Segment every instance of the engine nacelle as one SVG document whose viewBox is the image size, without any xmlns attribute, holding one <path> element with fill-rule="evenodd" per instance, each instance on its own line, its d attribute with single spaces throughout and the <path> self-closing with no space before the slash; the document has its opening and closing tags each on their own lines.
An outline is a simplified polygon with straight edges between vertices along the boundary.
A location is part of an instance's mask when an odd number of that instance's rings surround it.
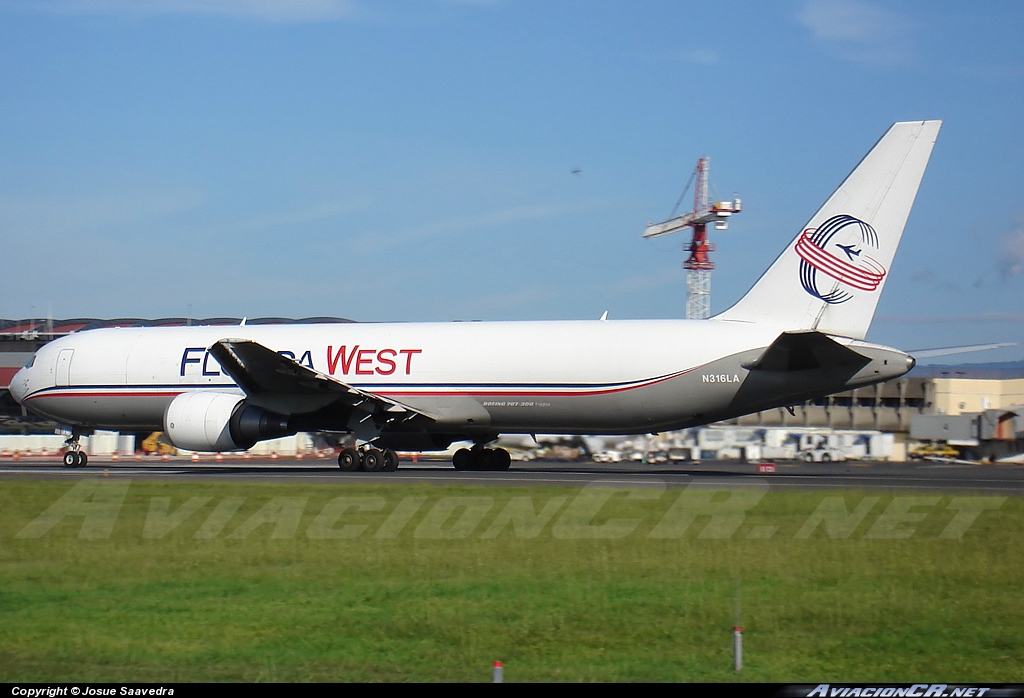
<svg viewBox="0 0 1024 698">
<path fill-rule="evenodd" d="M 165 433 L 175 446 L 187 450 L 216 452 L 248 449 L 258 441 L 283 436 L 294 432 L 287 417 L 269 412 L 247 402 L 243 396 L 207 391 L 192 391 L 183 393 L 174 398 L 166 410 L 164 421 Z"/>
</svg>

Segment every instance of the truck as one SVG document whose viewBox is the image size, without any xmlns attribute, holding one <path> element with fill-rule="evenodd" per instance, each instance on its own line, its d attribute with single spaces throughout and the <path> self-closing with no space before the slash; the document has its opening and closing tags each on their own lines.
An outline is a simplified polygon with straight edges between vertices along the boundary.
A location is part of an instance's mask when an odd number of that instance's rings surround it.
<svg viewBox="0 0 1024 698">
<path fill-rule="evenodd" d="M 799 451 L 796 456 L 808 463 L 815 462 L 841 462 L 847 459 L 846 455 L 842 450 L 827 448 L 815 448 Z"/>
</svg>

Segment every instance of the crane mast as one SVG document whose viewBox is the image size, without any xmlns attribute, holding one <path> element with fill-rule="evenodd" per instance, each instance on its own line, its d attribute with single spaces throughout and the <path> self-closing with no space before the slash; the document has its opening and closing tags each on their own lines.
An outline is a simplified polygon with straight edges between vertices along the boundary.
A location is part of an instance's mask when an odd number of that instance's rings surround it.
<svg viewBox="0 0 1024 698">
<path fill-rule="evenodd" d="M 694 175 L 695 184 L 693 210 L 682 215 L 657 224 L 649 224 L 644 233 L 643 238 L 661 237 L 688 228 L 693 229 L 690 243 L 684 243 L 683 248 L 689 255 L 682 265 L 687 271 L 687 296 L 686 317 L 690 319 L 702 319 L 710 317 L 711 305 L 711 271 L 716 267 L 709 257 L 715 245 L 708 240 L 707 225 L 713 222 L 715 230 L 727 230 L 729 216 L 741 212 L 741 202 L 738 197 L 731 201 L 720 201 L 709 204 L 708 185 L 710 157 L 699 158 Z"/>
</svg>

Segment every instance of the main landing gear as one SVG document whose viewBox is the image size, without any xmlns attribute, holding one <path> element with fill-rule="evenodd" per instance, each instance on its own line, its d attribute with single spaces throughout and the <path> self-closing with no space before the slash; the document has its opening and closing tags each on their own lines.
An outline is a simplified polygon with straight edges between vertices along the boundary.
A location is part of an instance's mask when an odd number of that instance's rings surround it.
<svg viewBox="0 0 1024 698">
<path fill-rule="evenodd" d="M 505 449 L 490 449 L 475 446 L 471 449 L 460 449 L 455 453 L 452 461 L 456 470 L 465 471 L 504 471 L 510 469 L 511 459 L 510 454 Z"/>
<path fill-rule="evenodd" d="M 64 445 L 66 450 L 63 456 L 63 462 L 64 466 L 69 468 L 84 467 L 88 464 L 88 456 L 82 449 L 80 442 L 81 434 L 73 434 L 66 439 Z"/>
<path fill-rule="evenodd" d="M 360 450 L 352 447 L 346 447 L 338 454 L 338 466 L 344 472 L 351 472 L 359 470 L 367 472 L 392 472 L 398 469 L 399 459 L 394 450 L 390 449 L 364 448 Z"/>
</svg>

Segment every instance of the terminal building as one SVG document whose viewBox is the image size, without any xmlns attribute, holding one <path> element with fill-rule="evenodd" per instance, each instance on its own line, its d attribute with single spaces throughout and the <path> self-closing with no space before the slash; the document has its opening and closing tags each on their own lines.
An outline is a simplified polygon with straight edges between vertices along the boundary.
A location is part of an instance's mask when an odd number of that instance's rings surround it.
<svg viewBox="0 0 1024 698">
<path fill-rule="evenodd" d="M 736 424 L 767 426 L 812 426 L 842 429 L 860 429 L 867 428 L 893 432 L 909 432 L 911 421 L 915 415 L 957 415 L 1024 405 L 1024 361 L 1010 364 L 989 364 L 954 366 L 919 366 L 904 376 L 887 382 L 843 392 L 795 406 L 793 414 L 784 408 L 756 413 L 735 420 Z"/>
<path fill-rule="evenodd" d="M 786 409 L 780 408 L 749 415 L 730 421 L 737 426 L 796 429 L 821 427 L 838 430 L 875 430 L 894 434 L 896 438 L 893 458 L 903 460 L 909 447 L 916 443 L 941 443 L 956 446 L 962 454 L 971 459 L 1003 458 L 1024 452 L 1024 361 L 1000 364 L 975 364 L 948 366 L 918 366 L 903 377 L 875 385 L 835 394 Z"/>
</svg>

